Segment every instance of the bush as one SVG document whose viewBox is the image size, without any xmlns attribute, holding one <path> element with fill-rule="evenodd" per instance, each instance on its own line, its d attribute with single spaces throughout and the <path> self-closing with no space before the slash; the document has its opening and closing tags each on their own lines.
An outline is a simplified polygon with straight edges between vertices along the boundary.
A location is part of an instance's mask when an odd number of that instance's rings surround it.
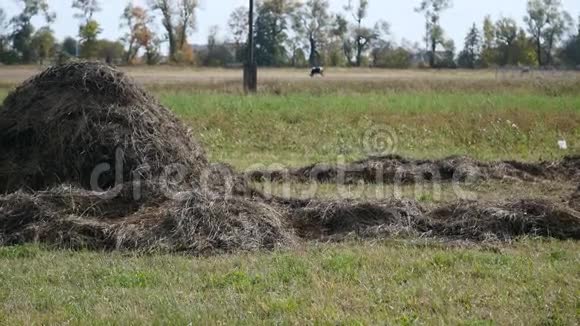
<svg viewBox="0 0 580 326">
<path fill-rule="evenodd" d="M 411 52 L 406 49 L 402 47 L 393 48 L 389 47 L 382 48 L 373 50 L 374 66 L 378 67 L 387 68 L 405 69 L 411 67 L 412 56 Z"/>
</svg>

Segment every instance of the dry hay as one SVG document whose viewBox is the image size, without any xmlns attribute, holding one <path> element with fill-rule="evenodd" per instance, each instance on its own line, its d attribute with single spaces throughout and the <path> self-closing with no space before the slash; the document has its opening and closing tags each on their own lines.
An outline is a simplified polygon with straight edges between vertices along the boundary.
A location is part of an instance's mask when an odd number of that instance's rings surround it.
<svg viewBox="0 0 580 326">
<path fill-rule="evenodd" d="M 506 240 L 523 235 L 547 236 L 565 239 L 580 239 L 580 213 L 571 208 L 538 201 L 488 204 L 473 202 L 461 202 L 431 210 L 411 201 L 372 203 L 267 199 L 246 184 L 246 179 L 224 164 L 209 165 L 201 148 L 184 125 L 168 110 L 114 68 L 94 63 L 76 63 L 53 68 L 26 82 L 9 95 L 0 111 L 0 192 L 6 194 L 0 196 L 0 246 L 35 242 L 62 248 L 88 248 L 98 250 L 121 250 L 185 252 L 200 255 L 247 250 L 271 249 L 292 246 L 302 239 L 340 239 L 349 234 L 365 237 L 407 235 L 468 239 L 478 241 L 490 239 Z M 579 159 L 571 158 L 550 166 L 547 162 L 540 166 L 509 162 L 487 165 L 463 158 L 455 158 L 439 161 L 408 161 L 398 157 L 384 157 L 354 163 L 363 170 L 348 175 L 345 181 L 372 180 L 379 170 L 386 183 L 401 174 L 403 182 L 415 181 L 418 176 L 428 179 L 437 174 L 445 180 L 451 177 L 465 179 L 480 175 L 485 178 L 507 176 L 523 179 L 558 175 L 577 176 Z M 98 180 L 98 186 L 105 191 L 95 192 L 90 177 L 96 167 L 104 163 L 113 168 Z M 337 168 L 329 167 L 316 175 L 322 180 L 332 180 L 339 172 Z M 316 166 L 294 171 L 296 177 L 309 179 Z M 166 167 L 177 164 L 181 169 L 177 175 L 167 174 Z M 123 165 L 116 165 L 120 150 Z"/>
<path fill-rule="evenodd" d="M 207 164 L 204 152 L 185 127 L 176 117 L 123 74 L 108 66 L 96 63 L 73 63 L 49 69 L 27 81 L 7 97 L 0 111 L 0 192 L 10 192 L 23 188 L 34 190 L 44 190 L 62 183 L 69 183 L 89 189 L 91 175 L 100 164 L 110 164 L 110 172 L 102 175 L 97 182 L 104 189 L 115 185 L 115 174 L 121 172 L 122 182 L 132 181 L 137 173 L 143 180 L 152 180 L 163 175 L 167 166 L 180 164 L 187 181 L 192 182 L 198 179 Z M 123 165 L 121 171 L 116 171 L 121 160 Z"/>
<path fill-rule="evenodd" d="M 279 212 L 275 208 L 260 201 L 239 197 L 224 197 L 193 191 L 183 194 L 181 198 L 152 205 L 143 205 L 129 212 L 128 207 L 114 199 L 110 200 L 102 199 L 102 194 L 98 195 L 79 189 L 61 187 L 33 194 L 17 192 L 0 198 L 0 245 L 9 245 L 36 242 L 67 248 L 86 248 L 98 250 L 135 250 L 147 252 L 156 251 L 182 251 L 200 255 L 243 250 L 271 249 L 290 246 L 295 243 L 295 238 Z"/>
<path fill-rule="evenodd" d="M 400 235 L 418 237 L 433 237 L 479 241 L 495 240 L 506 241 L 522 236 L 537 236 L 580 240 L 580 212 L 567 207 L 539 200 L 525 200 L 521 201 L 497 203 L 457 202 L 430 210 L 412 201 L 396 201 L 372 203 L 364 202 L 307 202 L 295 201 L 291 202 L 293 223 L 301 237 L 313 239 L 339 239 L 352 234 L 366 238 Z"/>
<path fill-rule="evenodd" d="M 567 157 L 558 162 L 523 163 L 514 161 L 506 161 L 486 163 L 477 161 L 468 157 L 451 157 L 440 160 L 413 160 L 394 155 L 374 157 L 348 164 L 335 166 L 326 164 L 317 164 L 295 169 L 268 171 L 254 171 L 247 173 L 250 180 L 257 181 L 278 181 L 315 182 L 346 184 L 355 184 L 361 181 L 369 183 L 388 183 L 411 184 L 426 182 L 457 182 L 491 180 L 509 180 L 532 181 L 544 179 L 556 179 L 573 180 L 580 179 L 580 156 Z"/>
<path fill-rule="evenodd" d="M 579 185 L 577 189 L 575 192 L 571 197 L 569 203 L 570 206 L 578 211 L 580 211 L 580 187 Z"/>
<path fill-rule="evenodd" d="M 36 242 L 70 248 L 115 249 L 186 251 L 195 254 L 269 248 L 292 245 L 294 237 L 278 210 L 262 202 L 235 172 L 227 165 L 209 165 L 203 151 L 187 129 L 173 114 L 116 69 L 97 63 L 74 63 L 49 69 L 26 82 L 7 97 L 0 111 L 0 191 L 7 194 L 0 197 L 0 245 Z M 90 175 L 103 163 L 111 169 L 98 179 L 98 188 L 105 191 L 95 192 Z"/>
</svg>

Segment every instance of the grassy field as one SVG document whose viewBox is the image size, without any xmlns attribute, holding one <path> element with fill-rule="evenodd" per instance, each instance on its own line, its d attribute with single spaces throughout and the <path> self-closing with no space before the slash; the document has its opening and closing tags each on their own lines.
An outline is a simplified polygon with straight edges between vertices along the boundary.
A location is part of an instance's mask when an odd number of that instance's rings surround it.
<svg viewBox="0 0 580 326">
<path fill-rule="evenodd" d="M 414 244 L 394 241 L 367 243 L 354 242 L 340 245 L 314 245 L 294 251 L 204 258 L 158 255 L 148 256 L 41 250 L 35 247 L 0 248 L 0 323 L 9 325 L 16 324 L 86 323 L 105 324 L 233 324 L 337 324 L 359 325 L 364 324 L 452 324 L 485 325 L 490 324 L 571 325 L 578 322 L 579 273 L 580 257 L 577 243 L 534 240 L 528 240 L 500 247 L 488 246 L 467 247 L 432 244 Z"/>
<path fill-rule="evenodd" d="M 417 158 L 437 158 L 450 155 L 469 155 L 482 160 L 508 159 L 530 160 L 555 159 L 580 149 L 580 95 L 552 96 L 530 93 L 523 95 L 498 94 L 409 92 L 388 94 L 369 93 L 344 95 L 339 93 L 317 96 L 301 93 L 279 96 L 270 94 L 252 97 L 222 94 L 206 93 L 192 95 L 172 92 L 160 92 L 160 99 L 175 111 L 196 130 L 214 160 L 228 162 L 241 169 L 257 164 L 303 165 L 314 162 L 336 162 L 339 157 L 348 161 L 373 154 L 375 146 L 381 148 L 381 141 L 393 144 L 385 150 Z M 556 142 L 565 138 L 572 148 L 567 152 L 560 151 Z"/>
<path fill-rule="evenodd" d="M 436 243 L 409 239 L 365 241 L 350 240 L 340 244 L 310 244 L 288 251 L 239 254 L 215 257 L 192 257 L 162 254 L 141 256 L 124 253 L 75 252 L 50 250 L 34 246 L 0 248 L 0 324 L 168 324 L 384 324 L 525 324 L 570 325 L 580 323 L 580 243 L 526 238 L 507 244 Z M 527 161 L 550 160 L 580 153 L 580 92 L 573 84 L 555 81 L 544 86 L 526 81 L 503 84 L 494 83 L 492 72 L 439 75 L 417 73 L 393 75 L 363 71 L 342 75 L 343 81 L 357 86 L 348 91 L 339 78 L 303 82 L 298 72 L 286 72 L 287 80 L 276 80 L 276 71 L 266 71 L 268 86 L 259 95 L 246 97 L 225 84 L 231 72 L 217 72 L 215 79 L 207 78 L 198 90 L 197 84 L 171 85 L 181 73 L 172 71 L 164 84 L 147 84 L 165 105 L 177 113 L 194 131 L 214 161 L 231 163 L 239 171 L 261 167 L 299 166 L 317 162 L 349 161 L 377 153 L 390 152 L 418 158 L 438 158 L 451 155 L 467 155 L 484 160 L 514 159 Z M 571 189 L 553 184 L 490 184 L 473 185 L 471 189 L 490 201 L 524 195 L 554 198 Z M 319 198 L 336 198 L 336 188 L 323 186 Z M 422 193 L 404 195 L 423 201 L 437 200 Z M 566 152 L 556 146 L 559 139 L 565 139 L 570 147 Z M 143 71 L 131 71 L 139 81 L 148 77 Z M 0 99 L 6 96 L 10 85 L 0 89 Z M 453 200 L 444 186 L 442 200 Z"/>
</svg>

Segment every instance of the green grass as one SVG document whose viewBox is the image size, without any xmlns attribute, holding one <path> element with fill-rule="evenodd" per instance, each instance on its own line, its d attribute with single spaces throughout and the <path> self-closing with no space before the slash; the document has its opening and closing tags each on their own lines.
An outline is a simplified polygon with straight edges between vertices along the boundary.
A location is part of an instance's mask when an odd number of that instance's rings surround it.
<svg viewBox="0 0 580 326">
<path fill-rule="evenodd" d="M 575 242 L 526 240 L 506 247 L 454 247 L 434 245 L 414 245 L 402 242 L 348 243 L 337 245 L 313 245 L 295 251 L 202 258 L 164 255 L 142 256 L 87 252 L 47 251 L 34 247 L 0 248 L 0 324 L 76 324 L 89 322 L 97 324 L 164 324 L 235 323 L 250 324 L 273 323 L 296 324 L 411 324 L 577 324 L 580 289 L 580 246 Z"/>
<path fill-rule="evenodd" d="M 352 160 L 376 153 L 375 148 L 393 149 L 395 153 L 419 158 L 455 155 L 469 155 L 482 160 L 509 159 L 529 160 L 556 159 L 564 155 L 580 151 L 580 96 L 568 96 L 489 94 L 424 93 L 374 94 L 339 94 L 315 95 L 298 93 L 284 96 L 266 95 L 250 97 L 211 93 L 187 94 L 179 92 L 163 92 L 159 94 L 162 101 L 193 127 L 215 161 L 224 161 L 242 169 L 259 164 L 301 165 L 323 161 Z M 558 149 L 557 140 L 564 138 L 572 148 L 567 153 Z M 379 136 L 373 136 L 376 130 Z"/>
</svg>

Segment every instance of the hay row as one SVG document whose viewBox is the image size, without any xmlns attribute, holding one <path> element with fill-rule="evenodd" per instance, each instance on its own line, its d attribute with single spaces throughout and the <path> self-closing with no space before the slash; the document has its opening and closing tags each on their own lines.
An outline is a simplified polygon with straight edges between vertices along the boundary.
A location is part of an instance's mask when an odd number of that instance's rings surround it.
<svg viewBox="0 0 580 326">
<path fill-rule="evenodd" d="M 459 201 L 429 210 L 414 201 L 363 202 L 282 200 L 266 201 L 259 198 L 205 194 L 194 191 L 179 199 L 135 207 L 117 198 L 105 199 L 87 194 L 85 190 L 61 187 L 33 194 L 20 192 L 0 197 L 0 245 L 39 243 L 60 248 L 87 248 L 97 250 L 122 250 L 182 252 L 198 255 L 292 247 L 304 241 L 338 241 L 349 236 L 365 238 L 415 237 L 480 241 L 509 241 L 522 236 L 536 236 L 580 240 L 580 212 L 567 206 L 536 200 L 525 200 L 513 202 L 487 203 Z"/>
<path fill-rule="evenodd" d="M 350 164 L 337 165 L 315 164 L 300 168 L 269 171 L 263 170 L 251 171 L 246 174 L 249 180 L 256 182 L 284 182 L 288 181 L 304 183 L 311 182 L 342 184 L 355 184 L 362 181 L 366 183 L 405 184 L 415 184 L 425 182 L 457 182 L 495 180 L 513 180 L 531 182 L 541 180 L 580 180 L 580 156 L 571 156 L 556 162 L 525 163 L 513 161 L 489 162 L 482 162 L 466 157 L 451 157 L 440 160 L 413 160 L 394 155 L 378 157 L 373 157 Z"/>
</svg>

